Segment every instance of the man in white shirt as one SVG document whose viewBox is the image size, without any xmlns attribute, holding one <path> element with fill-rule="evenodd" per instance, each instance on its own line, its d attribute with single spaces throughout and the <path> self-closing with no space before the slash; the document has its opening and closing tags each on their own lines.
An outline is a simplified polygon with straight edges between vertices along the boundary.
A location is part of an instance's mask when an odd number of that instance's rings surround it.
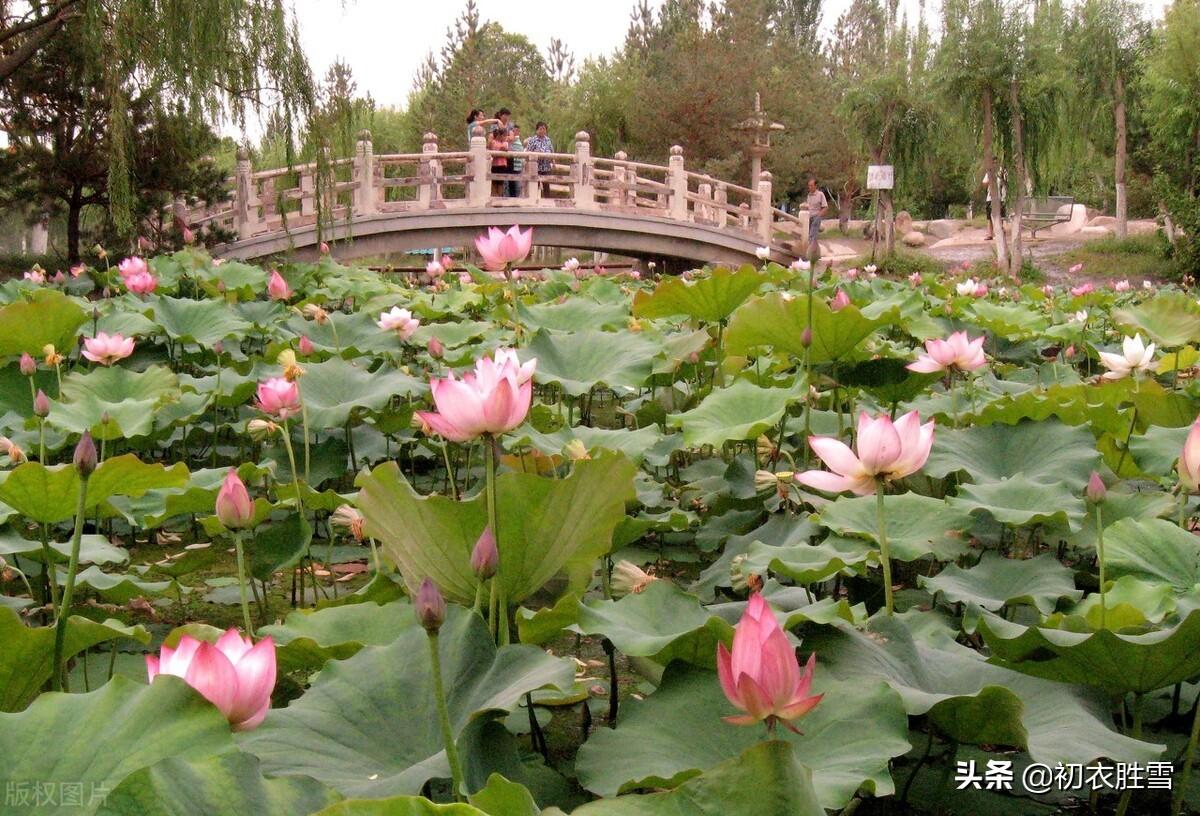
<svg viewBox="0 0 1200 816">
<path fill-rule="evenodd" d="M 806 201 L 809 215 L 808 236 L 808 254 L 811 261 L 819 255 L 818 242 L 822 217 L 828 214 L 828 201 L 823 191 L 819 189 L 816 177 L 809 177 L 807 184 L 807 194 Z"/>
</svg>

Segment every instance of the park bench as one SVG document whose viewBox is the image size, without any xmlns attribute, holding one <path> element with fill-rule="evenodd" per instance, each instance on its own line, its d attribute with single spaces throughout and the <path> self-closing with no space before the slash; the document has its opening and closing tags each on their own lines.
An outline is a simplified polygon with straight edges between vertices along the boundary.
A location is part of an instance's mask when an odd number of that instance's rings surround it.
<svg viewBox="0 0 1200 816">
<path fill-rule="evenodd" d="M 1036 238 L 1037 231 L 1062 223 L 1066 223 L 1070 221 L 1075 200 L 1072 196 L 1027 197 L 1022 214 L 1022 227 L 1030 231 L 1031 237 Z"/>
</svg>

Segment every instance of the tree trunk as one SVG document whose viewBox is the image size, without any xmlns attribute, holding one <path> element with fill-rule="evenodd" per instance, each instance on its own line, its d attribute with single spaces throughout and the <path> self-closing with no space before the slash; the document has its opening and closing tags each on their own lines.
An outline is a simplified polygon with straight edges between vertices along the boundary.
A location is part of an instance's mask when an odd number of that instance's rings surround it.
<svg viewBox="0 0 1200 816">
<path fill-rule="evenodd" d="M 893 255 L 895 250 L 895 238 L 894 211 L 891 190 L 882 190 L 880 196 L 883 211 L 884 227 L 886 238 L 886 254 L 889 256 Z"/>
<path fill-rule="evenodd" d="M 988 179 L 988 188 L 991 201 L 989 217 L 992 224 L 997 266 L 999 270 L 1006 270 L 1008 266 L 1008 253 L 1001 215 L 1001 205 L 998 180 L 993 152 L 993 97 L 991 88 L 984 88 L 982 96 L 982 105 L 983 123 L 982 134 L 984 166 Z"/>
<path fill-rule="evenodd" d="M 67 220 L 67 246 L 68 262 L 73 265 L 80 261 L 80 227 L 82 207 L 82 191 L 74 189 L 68 203 Z"/>
<path fill-rule="evenodd" d="M 838 216 L 839 228 L 844 236 L 848 229 L 848 223 L 851 218 L 853 209 L 853 196 L 847 186 L 843 186 L 839 191 L 838 196 Z"/>
<path fill-rule="evenodd" d="M 1126 175 L 1127 134 L 1124 79 L 1119 71 L 1115 75 L 1114 92 L 1114 116 L 1115 138 L 1114 174 L 1116 195 L 1115 212 L 1117 238 L 1124 238 L 1127 234 L 1127 198 Z"/>
<path fill-rule="evenodd" d="M 1027 169 L 1025 165 L 1023 119 L 1021 113 L 1019 87 L 1014 79 L 1010 84 L 1010 101 L 1013 119 L 1013 130 L 1014 162 L 1016 174 L 1017 194 L 1011 218 L 1012 229 L 1011 250 L 1009 260 L 1009 272 L 1015 278 L 1019 278 L 1022 268 L 1023 255 L 1021 230 L 1023 210 L 1025 206 Z"/>
</svg>

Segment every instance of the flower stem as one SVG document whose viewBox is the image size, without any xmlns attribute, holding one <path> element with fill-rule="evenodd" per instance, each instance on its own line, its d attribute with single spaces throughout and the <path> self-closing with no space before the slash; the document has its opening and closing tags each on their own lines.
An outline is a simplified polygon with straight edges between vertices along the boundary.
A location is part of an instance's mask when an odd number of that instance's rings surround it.
<svg viewBox="0 0 1200 816">
<path fill-rule="evenodd" d="M 1100 623 L 1101 629 L 1106 628 L 1105 571 L 1104 536 L 1104 529 L 1102 519 L 1102 508 L 1101 504 L 1096 504 L 1095 510 L 1096 516 L 1099 583 L 1100 597 Z"/>
<path fill-rule="evenodd" d="M 486 487 L 488 522 L 496 541 L 498 551 L 502 554 L 500 531 L 497 518 L 496 471 L 496 439 L 490 435 L 485 435 L 483 439 L 485 455 Z M 497 568 L 492 580 L 492 595 L 498 621 L 494 621 L 498 632 L 498 645 L 507 645 L 510 641 L 510 636 L 507 609 L 507 601 L 501 575 L 502 557 L 497 559 Z"/>
<path fill-rule="evenodd" d="M 429 631 L 428 636 L 433 684 L 440 725 L 448 763 L 450 767 L 454 797 L 456 801 L 462 801 L 461 791 L 463 776 L 448 712 L 442 676 L 437 631 Z"/>
<path fill-rule="evenodd" d="M 300 399 L 303 437 L 304 463 L 304 475 L 306 484 L 310 481 L 310 454 L 309 425 L 306 401 L 303 398 L 299 380 L 297 378 L 297 392 Z"/>
<path fill-rule="evenodd" d="M 254 628 L 251 617 L 247 593 L 247 587 L 243 540 L 245 531 L 237 530 L 234 534 L 240 596 L 245 630 L 248 637 L 254 638 Z"/>
<path fill-rule="evenodd" d="M 66 581 L 61 604 L 57 609 L 55 643 L 51 689 L 57 691 L 66 688 L 69 692 L 69 685 L 64 685 L 63 658 L 66 631 L 74 593 L 75 579 L 79 564 L 81 540 L 86 503 L 87 485 L 90 474 L 84 476 L 81 472 L 80 477 L 75 518 L 75 524 L 71 542 L 71 552 L 68 565 Z M 47 568 L 53 570 L 53 565 L 48 563 Z M 51 580 L 57 580 L 52 573 Z"/>
<path fill-rule="evenodd" d="M 1179 816 L 1183 806 L 1185 798 L 1186 785 L 1181 781 L 1190 779 L 1197 743 L 1200 738 L 1200 705 L 1196 705 L 1194 713 L 1192 728 L 1185 755 L 1185 759 L 1182 774 L 1179 778 L 1181 782 L 1175 786 L 1171 812 L 1173 816 Z"/>
<path fill-rule="evenodd" d="M 45 522 L 40 525 L 42 551 L 45 564 L 43 571 L 43 577 L 45 581 L 51 607 L 57 617 L 59 606 L 58 592 L 56 578 L 56 571 L 52 551 L 49 542 L 48 526 Z"/>
<path fill-rule="evenodd" d="M 303 501 L 300 493 L 299 474 L 296 467 L 296 462 L 290 436 L 290 431 L 287 420 L 285 418 L 282 422 L 282 432 L 281 434 L 285 447 L 293 477 L 293 483 L 296 494 L 296 501 L 299 512 L 303 515 L 304 511 Z"/>
<path fill-rule="evenodd" d="M 1136 404 L 1132 411 L 1130 423 L 1118 462 L 1117 467 L 1113 470 L 1119 478 L 1120 472 L 1124 461 L 1128 453 L 1131 438 L 1135 428 L 1138 412 Z"/>
<path fill-rule="evenodd" d="M 877 485 L 876 494 L 877 498 L 876 507 L 878 541 L 880 549 L 880 558 L 883 575 L 885 598 L 885 609 L 888 617 L 892 617 L 894 613 L 894 605 L 889 546 L 886 530 L 884 485 L 881 481 Z"/>
<path fill-rule="evenodd" d="M 457 485 L 454 472 L 450 460 L 448 452 L 448 446 L 444 438 L 441 445 L 444 463 L 446 468 L 449 484 L 451 489 L 452 497 L 456 502 L 459 498 Z"/>
<path fill-rule="evenodd" d="M 1133 719 L 1131 735 L 1134 740 L 1140 740 L 1142 735 L 1142 704 L 1143 696 L 1139 693 L 1135 693 L 1133 704 Z M 1116 816 L 1126 816 L 1134 787 L 1127 787 L 1122 793 L 1116 811 Z M 1182 789 L 1186 786 L 1182 783 L 1178 786 Z"/>
</svg>

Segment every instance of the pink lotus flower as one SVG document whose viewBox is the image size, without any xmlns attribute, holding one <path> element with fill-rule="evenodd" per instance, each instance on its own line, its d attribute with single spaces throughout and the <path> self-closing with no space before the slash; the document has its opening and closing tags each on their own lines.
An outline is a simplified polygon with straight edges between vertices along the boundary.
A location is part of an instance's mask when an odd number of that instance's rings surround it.
<svg viewBox="0 0 1200 816">
<path fill-rule="evenodd" d="M 153 248 L 151 242 L 145 236 L 139 236 L 137 240 L 137 245 L 139 250 L 144 252 L 149 251 Z"/>
<path fill-rule="evenodd" d="M 988 295 L 989 291 L 987 284 L 983 282 L 979 282 L 975 287 L 972 293 L 973 297 L 985 297 Z"/>
<path fill-rule="evenodd" d="M 160 674 L 180 677 L 219 709 L 236 731 L 246 731 L 257 727 L 266 716 L 276 679 L 276 659 L 275 646 L 271 637 L 266 637 L 257 644 L 244 637 L 234 628 L 230 628 L 214 643 L 199 640 L 189 635 L 183 635 L 176 647 L 163 646 L 158 657 L 146 655 L 148 675 L 151 682 Z"/>
<path fill-rule="evenodd" d="M 40 269 L 36 268 L 23 273 L 23 279 L 27 280 L 39 285 L 44 284 L 46 280 L 45 273 Z"/>
<path fill-rule="evenodd" d="M 1054 287 L 1050 284 L 1045 284 L 1041 289 L 1042 293 L 1047 297 L 1053 297 L 1054 293 Z"/>
<path fill-rule="evenodd" d="M 845 277 L 851 280 L 854 280 L 858 277 L 859 271 L 857 268 L 849 268 L 845 273 Z"/>
<path fill-rule="evenodd" d="M 320 254 L 325 255 L 330 255 L 330 248 L 327 242 L 321 242 L 319 245 Z"/>
<path fill-rule="evenodd" d="M 922 426 L 917 411 L 910 411 L 894 423 L 886 413 L 872 420 L 864 411 L 859 416 L 856 444 L 857 454 L 841 441 L 833 438 L 816 436 L 809 437 L 809 446 L 833 472 L 811 470 L 796 474 L 795 480 L 807 486 L 828 492 L 851 491 L 858 495 L 870 495 L 876 491 L 879 480 L 899 479 L 918 471 L 928 459 L 933 442 L 934 424 L 932 420 Z"/>
<path fill-rule="evenodd" d="M 75 265 L 70 268 L 70 273 L 73 278 L 77 278 L 85 272 L 87 268 L 85 264 L 81 263 Z"/>
<path fill-rule="evenodd" d="M 1070 290 L 1071 295 L 1076 297 L 1088 294 L 1094 290 L 1094 285 L 1090 282 L 1085 282 L 1085 283 L 1072 288 Z"/>
<path fill-rule="evenodd" d="M 118 271 L 123 280 L 127 280 L 131 275 L 149 273 L 149 268 L 144 258 L 137 256 L 132 256 L 124 259 L 118 265 Z"/>
<path fill-rule="evenodd" d="M 1071 266 L 1067 271 L 1071 274 L 1076 274 L 1082 271 L 1084 267 L 1083 263 L 1078 263 Z"/>
<path fill-rule="evenodd" d="M 811 655 L 802 674 L 795 652 L 768 605 L 759 593 L 753 593 L 735 629 L 732 653 L 722 643 L 718 645 L 717 661 L 718 677 L 723 691 L 728 700 L 746 714 L 723 717 L 724 722 L 739 725 L 752 725 L 764 721 L 770 731 L 780 722 L 793 731 L 799 731 L 790 723 L 813 709 L 821 700 L 823 695 L 811 695 L 810 691 L 815 665 L 815 654 Z"/>
<path fill-rule="evenodd" d="M 629 274 L 631 278 L 636 281 L 641 280 L 641 272 L 637 269 L 633 269 Z"/>
<path fill-rule="evenodd" d="M 914 286 L 920 286 L 923 280 L 922 275 L 918 272 L 914 272 L 907 277 L 908 281 Z"/>
<path fill-rule="evenodd" d="M 148 272 L 140 272 L 129 275 L 123 279 L 126 287 L 131 293 L 140 294 L 148 294 L 153 292 L 157 287 L 158 280 L 155 276 Z"/>
<path fill-rule="evenodd" d="M 437 260 L 433 260 L 428 263 L 426 267 L 426 273 L 431 279 L 436 280 L 442 277 L 446 271 L 445 267 Z"/>
<path fill-rule="evenodd" d="M 521 364 L 515 352 L 507 349 L 496 349 L 493 358 L 483 357 L 476 361 L 475 370 L 457 380 L 452 372 L 444 379 L 431 379 L 431 390 L 437 412 L 419 411 L 415 414 L 426 428 L 450 440 L 460 442 L 471 440 L 483 434 L 499 434 L 517 427 L 523 422 L 529 410 L 532 397 L 532 379 L 537 359 Z"/>
<path fill-rule="evenodd" d="M 829 304 L 830 311 L 837 312 L 851 305 L 850 297 L 844 291 L 839 288 L 834 297 Z"/>
<path fill-rule="evenodd" d="M 432 336 L 427 343 L 427 351 L 433 359 L 440 359 L 444 356 L 445 350 L 444 346 L 436 336 Z"/>
<path fill-rule="evenodd" d="M 454 258 L 449 254 L 443 254 L 440 261 L 441 265 L 446 272 L 451 271 L 454 266 Z"/>
<path fill-rule="evenodd" d="M 986 365 L 986 358 L 982 349 L 985 339 L 983 335 L 973 340 L 969 339 L 966 331 L 952 333 L 946 340 L 932 339 L 925 341 L 926 352 L 920 355 L 919 359 L 906 367 L 910 370 L 923 373 L 931 373 L 950 370 L 964 373 L 975 370 Z"/>
<path fill-rule="evenodd" d="M 1190 493 L 1200 492 L 1200 418 L 1199 416 L 1192 426 L 1185 440 L 1177 466 L 1181 486 Z"/>
<path fill-rule="evenodd" d="M 184 227 L 182 230 L 182 239 L 185 244 L 191 244 L 194 242 L 195 238 L 194 232 L 188 227 Z"/>
<path fill-rule="evenodd" d="M 230 468 L 215 499 L 215 514 L 222 525 L 228 529 L 238 529 L 251 526 L 254 520 L 254 507 L 245 485 L 237 474 L 236 469 Z"/>
<path fill-rule="evenodd" d="M 266 414 L 277 416 L 282 420 L 296 414 L 301 410 L 298 384 L 281 377 L 274 377 L 261 382 L 257 389 L 257 407 Z"/>
<path fill-rule="evenodd" d="M 381 313 L 377 325 L 385 331 L 395 331 L 401 341 L 409 339 L 419 326 L 419 320 L 413 317 L 409 310 L 394 307 L 389 311 Z"/>
<path fill-rule="evenodd" d="M 485 267 L 490 270 L 503 270 L 511 264 L 521 261 L 529 254 L 532 243 L 532 228 L 522 232 L 519 226 L 513 225 L 506 233 L 495 227 L 490 227 L 486 235 L 476 236 L 475 245 Z"/>
<path fill-rule="evenodd" d="M 292 292 L 286 281 L 277 270 L 273 270 L 270 276 L 267 289 L 269 298 L 273 300 L 287 300 L 291 297 Z"/>
<path fill-rule="evenodd" d="M 1123 279 L 1112 284 L 1115 292 L 1124 292 L 1129 291 L 1131 287 L 1129 282 L 1127 279 Z"/>
<path fill-rule="evenodd" d="M 56 272 L 52 280 L 56 284 L 60 285 L 65 283 L 66 279 L 62 271 L 61 270 Z"/>
<path fill-rule="evenodd" d="M 465 271 L 460 272 L 458 278 L 460 285 L 467 285 L 471 283 L 473 279 L 469 273 Z"/>
<path fill-rule="evenodd" d="M 100 331 L 94 338 L 85 338 L 82 355 L 89 360 L 109 366 L 118 361 L 130 356 L 133 352 L 135 344 L 133 338 L 126 338 L 119 334 L 109 335 Z"/>
<path fill-rule="evenodd" d="M 314 352 L 314 347 L 310 339 L 306 336 L 302 335 L 298 342 L 298 349 L 301 355 L 306 356 L 311 356 Z"/>
</svg>

